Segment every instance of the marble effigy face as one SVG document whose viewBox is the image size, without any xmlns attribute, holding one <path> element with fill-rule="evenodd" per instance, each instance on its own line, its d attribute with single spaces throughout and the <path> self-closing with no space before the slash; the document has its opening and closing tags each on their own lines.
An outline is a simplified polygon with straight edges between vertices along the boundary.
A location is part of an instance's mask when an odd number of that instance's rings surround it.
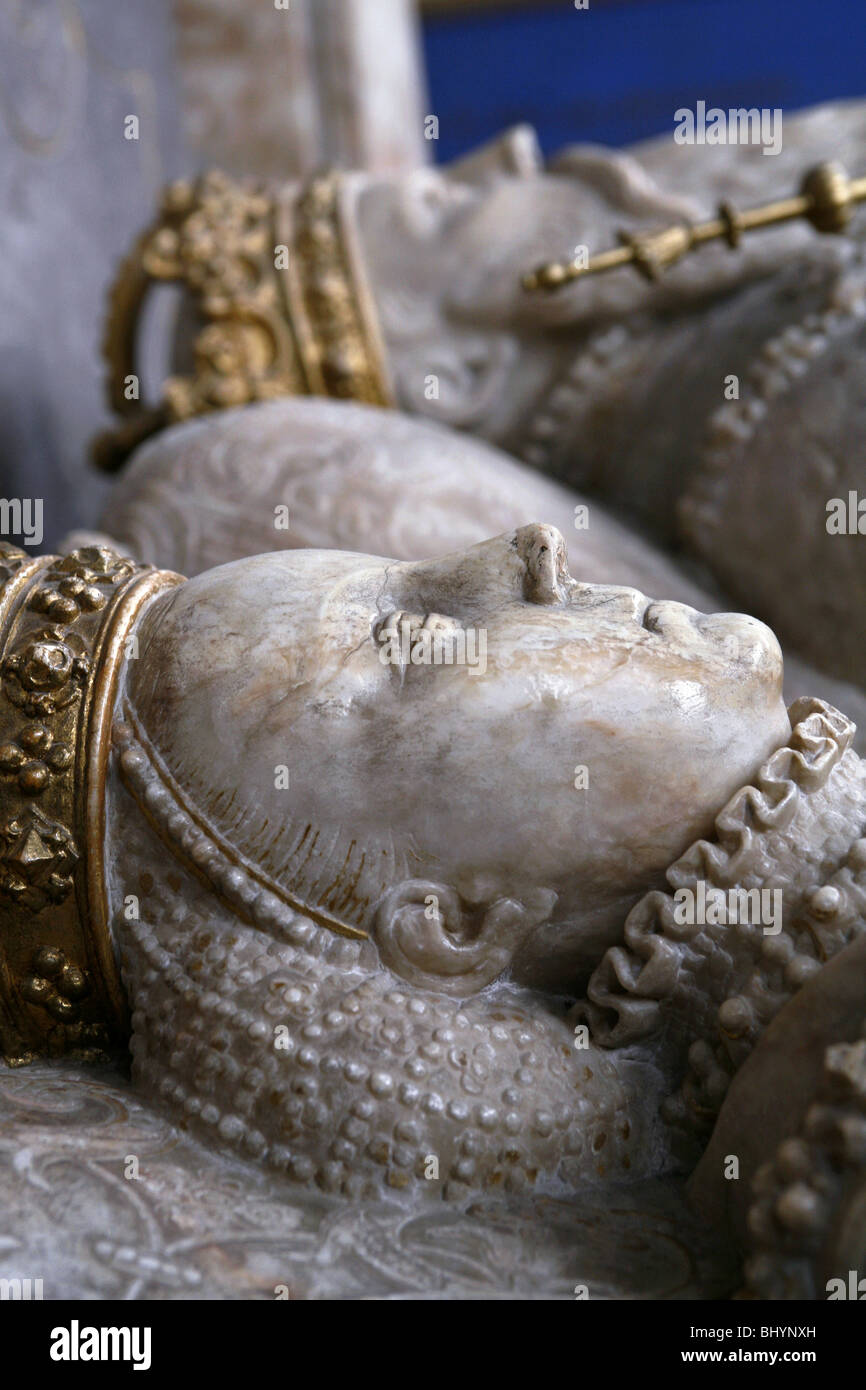
<svg viewBox="0 0 866 1390">
<path fill-rule="evenodd" d="M 553 528 L 533 525 L 439 561 L 412 563 L 314 551 L 255 557 L 208 573 L 155 601 L 144 617 L 119 708 L 110 819 L 119 846 L 111 879 L 115 929 L 133 1016 L 134 1074 L 142 1088 L 187 1122 L 296 1179 L 353 1195 L 387 1185 L 456 1197 L 479 1186 L 563 1185 L 658 1171 L 671 1162 L 658 1114 L 661 1073 L 649 1053 L 637 1060 L 607 1056 L 569 1023 L 568 1005 L 621 929 L 623 915 L 791 729 L 781 698 L 781 658 L 773 635 L 754 620 L 653 603 L 634 590 L 583 585 L 570 578 L 562 538 Z M 485 662 L 412 660 L 431 630 L 452 653 L 484 634 Z M 424 1180 L 432 1158 L 443 1185 Z"/>
<path fill-rule="evenodd" d="M 538 525 L 433 562 L 398 563 L 325 552 L 261 556 L 202 576 L 152 608 L 140 636 L 148 658 L 133 670 L 130 697 L 163 759 L 214 823 L 282 882 L 304 908 L 369 932 L 385 896 L 423 879 L 476 904 L 512 896 L 533 916 L 549 917 L 554 896 L 564 919 L 597 921 L 627 893 L 641 891 L 785 737 L 789 728 L 780 692 L 781 657 L 770 630 L 744 615 L 703 615 L 673 602 L 653 603 L 634 589 L 578 584 L 569 573 L 564 541 L 555 529 Z M 595 964 L 596 941 L 574 955 L 576 968 Z M 585 789 L 574 787 L 578 766 L 592 779 Z M 287 767 L 286 788 L 274 769 Z"/>
<path fill-rule="evenodd" d="M 740 606 L 697 579 L 685 566 L 613 516 L 601 503 L 560 485 L 481 440 L 430 421 L 355 403 L 303 397 L 279 399 L 210 415 L 169 428 L 138 449 L 114 487 L 100 524 L 105 534 L 96 538 L 143 561 L 190 576 L 248 555 L 298 547 L 386 554 L 400 560 L 431 559 L 525 525 L 542 515 L 569 537 L 571 571 L 576 579 L 595 584 L 625 586 L 706 612 Z M 785 701 L 816 694 L 843 710 L 865 727 L 866 700 L 861 690 L 804 665 L 785 644 Z M 750 611 L 750 567 L 737 569 L 744 607 Z M 65 549 L 94 539 L 69 537 Z"/>
</svg>

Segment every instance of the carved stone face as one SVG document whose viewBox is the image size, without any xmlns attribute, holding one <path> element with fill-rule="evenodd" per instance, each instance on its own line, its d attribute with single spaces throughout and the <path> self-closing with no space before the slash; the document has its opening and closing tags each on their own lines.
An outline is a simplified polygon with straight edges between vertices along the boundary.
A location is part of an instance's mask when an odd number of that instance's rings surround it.
<svg viewBox="0 0 866 1390">
<path fill-rule="evenodd" d="M 589 152 L 569 158 L 567 172 L 549 173 L 540 168 L 516 178 L 490 172 L 481 178 L 443 169 L 425 169 L 388 179 L 369 179 L 358 207 L 358 228 L 362 259 L 375 299 L 399 406 L 501 441 L 507 437 L 554 372 L 573 359 L 587 330 L 603 315 L 629 314 L 653 304 L 661 291 L 649 287 L 634 274 L 595 277 L 556 295 L 526 294 L 521 277 L 543 261 L 571 256 L 577 243 L 594 252 L 614 244 L 621 226 L 665 225 L 697 210 L 653 184 L 633 158 Z M 678 279 L 686 294 L 694 292 L 688 267 Z M 570 327 L 570 334 L 549 335 L 550 327 Z"/>
<path fill-rule="evenodd" d="M 496 421 L 501 418 L 507 428 L 522 393 L 530 401 L 549 371 L 542 352 L 538 361 L 529 360 L 528 377 L 517 369 L 527 356 L 519 347 L 518 327 L 531 332 L 538 312 L 550 313 L 550 304 L 532 303 L 520 288 L 520 273 L 531 265 L 529 245 L 557 245 L 545 233 L 527 196 L 529 188 L 545 193 L 545 183 L 552 186 L 562 225 L 575 226 L 575 190 L 563 184 L 558 198 L 555 180 L 498 180 L 484 189 L 460 182 L 437 170 L 424 170 L 397 180 L 372 182 L 364 194 L 359 209 L 360 240 L 386 347 L 394 390 L 401 408 L 497 438 Z"/>
<path fill-rule="evenodd" d="M 139 659 L 129 676 L 133 707 L 166 765 L 210 824 L 278 882 L 305 910 L 371 931 L 391 969 L 418 983 L 470 994 L 514 963 L 523 979 L 567 989 L 592 967 L 621 925 L 625 909 L 690 841 L 707 831 L 723 803 L 790 733 L 781 693 L 781 655 L 773 634 L 754 619 L 732 614 L 707 617 L 674 603 L 653 604 L 636 590 L 580 584 L 570 578 L 562 536 L 552 527 L 530 526 L 443 559 L 408 564 L 333 552 L 305 551 L 258 556 L 205 573 L 155 604 L 142 624 Z M 442 633 L 439 665 L 424 628 Z"/>
</svg>

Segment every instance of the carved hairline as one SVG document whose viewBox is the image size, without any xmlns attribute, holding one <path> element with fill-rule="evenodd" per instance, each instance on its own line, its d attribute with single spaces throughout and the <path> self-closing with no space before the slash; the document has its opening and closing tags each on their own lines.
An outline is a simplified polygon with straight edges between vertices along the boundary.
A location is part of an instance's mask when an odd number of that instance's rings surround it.
<svg viewBox="0 0 866 1390">
<path fill-rule="evenodd" d="M 242 917 L 272 933 L 285 931 L 299 916 L 335 935 L 355 941 L 368 940 L 368 933 L 297 900 L 259 867 L 251 863 L 214 828 L 206 824 L 165 766 L 145 734 L 129 703 L 124 706 L 123 719 L 115 722 L 112 741 L 119 753 L 120 777 L 162 841 L 199 876 Z"/>
</svg>

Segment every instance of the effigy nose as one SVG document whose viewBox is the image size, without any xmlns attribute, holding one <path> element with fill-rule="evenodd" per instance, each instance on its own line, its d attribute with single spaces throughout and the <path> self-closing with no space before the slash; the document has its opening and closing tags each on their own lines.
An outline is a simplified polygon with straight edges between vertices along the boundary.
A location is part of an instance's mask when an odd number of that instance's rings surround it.
<svg viewBox="0 0 866 1390">
<path fill-rule="evenodd" d="M 569 573 L 567 552 L 564 537 L 555 526 L 544 524 L 531 524 L 517 530 L 515 539 L 518 552 L 525 565 L 524 596 L 527 601 L 540 604 L 564 603 L 573 582 Z"/>
</svg>

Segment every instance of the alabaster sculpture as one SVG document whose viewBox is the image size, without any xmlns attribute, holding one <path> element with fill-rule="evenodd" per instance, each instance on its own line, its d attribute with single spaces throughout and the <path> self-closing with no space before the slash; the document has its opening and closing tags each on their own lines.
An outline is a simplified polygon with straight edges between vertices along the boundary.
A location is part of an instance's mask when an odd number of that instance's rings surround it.
<svg viewBox="0 0 866 1390">
<path fill-rule="evenodd" d="M 275 1288 L 281 1260 L 303 1260 L 305 1296 L 502 1296 L 527 1287 L 557 1296 L 831 1297 L 864 1262 L 863 928 L 866 921 L 866 770 L 854 743 L 866 682 L 857 635 L 861 571 L 853 538 L 825 527 L 829 498 L 846 498 L 858 530 L 856 380 L 864 287 L 855 208 L 860 186 L 826 164 L 806 181 L 801 225 L 687 255 L 656 284 L 623 270 L 538 294 L 525 281 L 538 262 L 610 246 L 621 221 L 644 273 L 725 195 L 717 236 L 740 239 L 739 208 L 793 192 L 827 151 L 827 112 L 790 122 L 778 162 L 727 149 L 706 166 L 689 149 L 649 143 L 632 155 L 575 147 L 545 165 L 524 127 L 449 168 L 390 176 L 332 172 L 262 191 L 216 175 L 174 186 L 119 273 L 105 326 L 111 402 L 123 421 L 97 447 L 104 466 L 127 462 L 96 533 L 38 561 L 6 548 L 0 609 L 3 954 L 0 958 L 0 1045 L 8 1063 L 33 1065 L 35 1102 L 50 1111 L 43 1068 L 132 1055 L 132 1091 L 100 1093 L 159 1147 L 146 1195 L 148 1252 L 99 1236 L 99 1260 L 141 1291 L 155 1275 L 175 1289 Z M 146 297 L 162 282 L 184 287 L 162 394 L 143 399 Z M 175 1231 L 190 1228 L 180 1190 L 200 1164 L 210 1177 L 191 1202 L 203 1260 L 188 1268 L 180 1241 L 153 1242 L 167 1204 Z M 861 108 L 849 108 L 833 147 L 856 173 Z M 208 1246 L 216 1207 L 234 1212 L 215 1251 Z M 21 1103 L 3 1073 L 0 1117 Z M 239 1274 L 226 1251 L 245 1241 L 248 1263 Z M 652 225 L 671 228 L 664 243 L 635 235 Z"/>
<path fill-rule="evenodd" d="M 330 395 L 419 414 L 473 435 L 636 518 L 660 543 L 695 554 L 725 592 L 772 625 L 788 648 L 835 679 L 864 688 L 866 677 L 856 623 L 864 586 L 860 549 L 858 376 L 863 309 L 862 229 L 866 219 L 851 203 L 851 184 L 824 164 L 812 220 L 832 239 L 797 224 L 753 235 L 737 247 L 707 246 L 649 284 L 629 270 L 585 278 L 554 295 L 525 292 L 523 278 L 539 261 L 613 246 L 617 233 L 691 224 L 712 213 L 722 197 L 736 210 L 797 192 L 805 172 L 831 153 L 858 173 L 864 108 L 852 102 L 786 120 L 783 153 L 769 161 L 758 147 L 693 147 L 652 140 L 628 153 L 574 146 L 544 165 L 531 129 L 521 128 L 455 166 L 393 175 L 331 174 L 261 192 L 216 175 L 169 189 L 156 224 L 140 240 L 118 276 L 106 329 L 110 400 L 124 420 L 100 445 L 101 461 L 113 467 L 153 430 L 198 414 L 283 395 Z M 189 292 L 172 348 L 172 371 L 161 400 L 139 400 L 135 328 L 150 287 L 168 280 Z M 845 526 L 828 527 L 828 506 L 845 502 Z M 810 580 L 816 565 L 826 578 L 819 590 Z"/>
<path fill-rule="evenodd" d="M 623 1183 L 639 1204 L 642 1181 L 690 1171 L 705 1147 L 731 1079 L 838 956 L 862 937 L 866 899 L 866 765 L 850 750 L 851 722 L 819 700 L 782 703 L 780 649 L 771 631 L 747 615 L 710 615 L 624 587 L 586 584 L 571 578 L 562 536 L 550 525 L 529 525 L 449 556 L 408 563 L 337 551 L 301 550 L 251 557 L 184 580 L 95 547 L 37 561 L 6 547 L 2 599 L 4 774 L 2 1045 L 7 1061 L 98 1053 L 129 1041 L 137 1092 L 203 1140 L 277 1174 L 295 1191 L 461 1208 L 483 1194 L 534 1192 L 559 1200 Z M 818 1273 L 833 1254 L 833 1189 L 824 1182 L 805 1257 L 799 1223 L 797 1259 Z M 765 1216 L 760 1237 L 784 1283 L 790 1225 L 785 1204 Z M 701 921 L 680 912 L 680 896 L 720 893 L 726 905 Z M 825 1051 L 840 1040 L 825 1021 Z"/>
<path fill-rule="evenodd" d="M 277 549 L 307 547 L 381 552 L 402 560 L 431 558 L 545 516 L 567 536 L 573 574 L 583 581 L 630 586 L 704 610 L 722 609 L 731 603 L 708 574 L 670 556 L 635 529 L 618 521 L 605 505 L 516 462 L 499 449 L 456 430 L 396 412 L 354 403 L 301 398 L 276 400 L 211 414 L 165 429 L 139 448 L 115 482 L 100 522 L 102 540 L 145 562 L 192 576 L 217 564 Z M 785 644 L 785 694 L 788 701 L 813 693 L 842 708 L 866 731 L 866 693 L 802 662 L 793 641 Z M 731 565 L 732 588 L 746 599 L 753 564 Z M 797 552 L 783 551 L 778 563 L 787 572 L 797 564 Z M 88 537 L 71 535 L 66 545 L 86 544 Z M 768 529 L 774 524 L 765 507 L 760 512 Z"/>
</svg>

